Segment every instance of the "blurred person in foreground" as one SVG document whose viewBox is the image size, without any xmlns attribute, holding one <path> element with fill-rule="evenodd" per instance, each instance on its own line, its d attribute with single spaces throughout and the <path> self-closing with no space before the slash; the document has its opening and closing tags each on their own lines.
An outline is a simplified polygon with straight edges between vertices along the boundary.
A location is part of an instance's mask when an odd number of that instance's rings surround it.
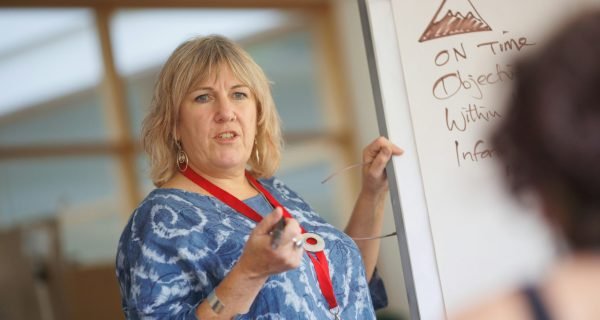
<svg viewBox="0 0 600 320">
<path fill-rule="evenodd" d="M 595 320 L 600 319 L 600 11 L 576 18 L 532 56 L 517 65 L 516 89 L 506 117 L 494 136 L 494 143 L 504 164 L 509 167 L 508 179 L 517 194 L 533 194 L 541 201 L 542 213 L 549 226 L 560 239 L 564 240 L 567 250 L 552 269 L 537 284 L 529 284 L 473 308 L 452 319 L 503 320 Z"/>
<path fill-rule="evenodd" d="M 384 201 L 388 188 L 385 167 L 392 156 L 403 152 L 385 138 L 379 138 L 365 148 L 363 155 L 362 187 L 345 234 L 324 221 L 302 198 L 273 175 L 279 164 L 282 143 L 279 119 L 270 91 L 269 81 L 261 69 L 241 47 L 220 35 L 190 39 L 176 49 L 163 67 L 156 85 L 151 109 L 143 124 L 144 147 L 150 159 L 152 179 L 157 188 L 148 195 L 134 212 L 121 236 L 117 256 L 117 276 L 120 284 L 124 313 L 131 319 L 375 319 L 374 309 L 387 305 L 385 289 L 375 270 L 380 240 L 354 242 L 350 237 L 369 237 L 381 232 Z"/>
</svg>

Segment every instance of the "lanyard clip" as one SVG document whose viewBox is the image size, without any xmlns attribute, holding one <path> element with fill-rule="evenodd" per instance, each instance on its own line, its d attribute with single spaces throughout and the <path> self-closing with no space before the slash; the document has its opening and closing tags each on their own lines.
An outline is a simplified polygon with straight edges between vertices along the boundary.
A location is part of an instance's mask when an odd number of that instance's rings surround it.
<svg viewBox="0 0 600 320">
<path fill-rule="evenodd" d="M 329 310 L 332 315 L 333 315 L 335 320 L 341 320 L 339 316 L 340 311 L 340 307 L 339 306 L 335 306 L 337 307 L 332 308 Z"/>
</svg>

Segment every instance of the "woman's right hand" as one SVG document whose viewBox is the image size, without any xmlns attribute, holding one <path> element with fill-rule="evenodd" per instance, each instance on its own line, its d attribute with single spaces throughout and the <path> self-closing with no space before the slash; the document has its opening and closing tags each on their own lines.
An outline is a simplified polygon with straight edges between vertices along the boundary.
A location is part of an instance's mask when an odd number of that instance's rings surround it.
<svg viewBox="0 0 600 320">
<path fill-rule="evenodd" d="M 283 215 L 282 209 L 277 207 L 259 223 L 251 233 L 249 237 L 239 261 L 238 266 L 249 276 L 253 278 L 267 277 L 273 274 L 284 272 L 288 270 L 296 268 L 301 264 L 304 249 L 295 247 L 292 238 L 300 239 L 301 235 L 301 230 L 297 220 L 290 218 L 286 218 L 286 224 L 284 230 L 281 232 L 280 245 L 272 249 L 270 231 L 272 230 Z"/>
</svg>

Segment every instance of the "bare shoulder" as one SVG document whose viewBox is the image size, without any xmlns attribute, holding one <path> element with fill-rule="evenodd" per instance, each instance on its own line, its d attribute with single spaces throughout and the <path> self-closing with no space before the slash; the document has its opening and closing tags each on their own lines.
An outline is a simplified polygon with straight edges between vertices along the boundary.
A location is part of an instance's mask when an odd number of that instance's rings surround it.
<svg viewBox="0 0 600 320">
<path fill-rule="evenodd" d="M 530 319 L 528 311 L 521 294 L 517 291 L 512 291 L 501 294 L 483 301 L 468 308 L 458 313 L 449 316 L 449 320 L 479 320 L 483 319 L 490 320 L 504 320 L 509 319 L 516 320 L 525 319 Z"/>
</svg>

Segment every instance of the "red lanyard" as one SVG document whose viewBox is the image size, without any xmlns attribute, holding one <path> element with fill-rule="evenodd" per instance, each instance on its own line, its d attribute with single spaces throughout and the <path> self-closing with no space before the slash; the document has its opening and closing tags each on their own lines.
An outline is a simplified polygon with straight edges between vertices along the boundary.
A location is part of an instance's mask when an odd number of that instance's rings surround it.
<svg viewBox="0 0 600 320">
<path fill-rule="evenodd" d="M 238 212 L 258 223 L 263 217 L 242 201 L 204 178 L 188 167 L 182 172 L 186 177 L 211 194 Z M 329 272 L 329 265 L 326 257 L 324 251 L 314 252 L 314 255 L 307 253 L 315 269 L 320 288 L 323 295 L 327 301 L 331 310 L 338 306 L 336 298 L 333 289 L 331 278 Z M 293 218 L 285 208 L 248 172 L 246 171 L 245 175 L 249 181 L 267 200 L 273 207 L 282 207 L 284 217 L 289 218 Z M 303 235 L 306 231 L 301 227 Z"/>
</svg>

